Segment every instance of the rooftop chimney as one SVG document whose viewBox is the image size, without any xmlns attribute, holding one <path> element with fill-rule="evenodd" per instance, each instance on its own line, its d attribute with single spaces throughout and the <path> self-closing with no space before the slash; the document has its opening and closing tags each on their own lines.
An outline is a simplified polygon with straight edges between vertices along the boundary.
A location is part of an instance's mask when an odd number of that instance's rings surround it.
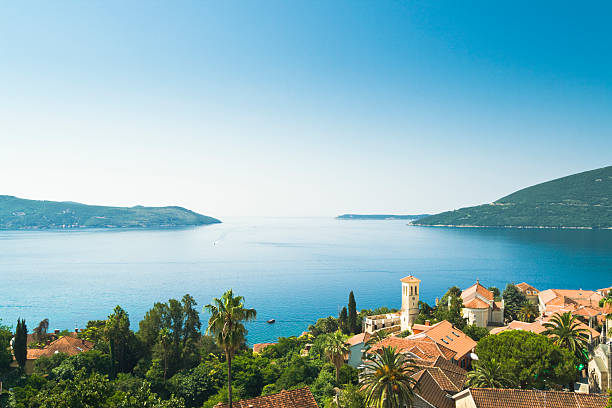
<svg viewBox="0 0 612 408">
<path fill-rule="evenodd" d="M 425 326 L 430 326 L 431 324 L 430 320 L 426 320 L 425 322 Z"/>
<path fill-rule="evenodd" d="M 59 335 L 60 331 L 59 329 L 55 329 L 54 332 L 56 335 Z"/>
</svg>

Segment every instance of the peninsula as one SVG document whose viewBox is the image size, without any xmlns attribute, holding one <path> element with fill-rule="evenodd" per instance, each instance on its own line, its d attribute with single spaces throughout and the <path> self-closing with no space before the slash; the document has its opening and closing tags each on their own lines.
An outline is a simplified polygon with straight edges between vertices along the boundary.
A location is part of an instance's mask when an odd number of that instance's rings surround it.
<svg viewBox="0 0 612 408">
<path fill-rule="evenodd" d="M 601 168 L 572 175 L 535 185 L 515 192 L 492 203 L 445 212 L 413 221 L 411 225 L 437 226 L 484 227 L 549 228 L 612 228 L 612 166 Z"/>
<path fill-rule="evenodd" d="M 0 195 L 0 230 L 49 229 L 84 228 L 164 228 L 194 226 L 220 223 L 220 220 L 200 214 L 178 206 L 154 207 L 135 206 L 131 207 L 117 207 L 88 205 L 72 202 L 66 202 L 31 200 L 5 195 Z"/>
<path fill-rule="evenodd" d="M 382 214 L 344 214 L 337 217 L 335 219 L 346 220 L 417 220 L 424 217 L 428 217 L 428 214 L 406 215 Z"/>
</svg>

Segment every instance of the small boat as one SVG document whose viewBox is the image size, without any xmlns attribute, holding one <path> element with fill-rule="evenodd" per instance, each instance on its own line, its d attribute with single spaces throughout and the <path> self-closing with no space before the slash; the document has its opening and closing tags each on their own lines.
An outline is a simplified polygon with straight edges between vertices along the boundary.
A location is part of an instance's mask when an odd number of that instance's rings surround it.
<svg viewBox="0 0 612 408">
<path fill-rule="evenodd" d="M 275 323 L 275 319 L 271 319 L 267 320 L 268 325 L 269 324 L 271 324 Z"/>
</svg>

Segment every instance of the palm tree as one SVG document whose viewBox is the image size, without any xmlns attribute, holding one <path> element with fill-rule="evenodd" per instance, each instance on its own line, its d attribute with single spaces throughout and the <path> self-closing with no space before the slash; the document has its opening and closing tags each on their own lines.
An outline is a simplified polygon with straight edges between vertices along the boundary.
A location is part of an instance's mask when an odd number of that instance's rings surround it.
<svg viewBox="0 0 612 408">
<path fill-rule="evenodd" d="M 213 304 L 204 305 L 204 310 L 210 314 L 208 323 L 207 334 L 212 334 L 215 338 L 219 346 L 224 349 L 228 366 L 228 396 L 230 408 L 232 407 L 232 379 L 231 364 L 233 356 L 239 349 L 244 342 L 247 331 L 242 322 L 256 319 L 256 311 L 253 309 L 248 309 L 244 307 L 244 300 L 242 296 L 234 296 L 231 289 L 223 294 L 221 298 L 213 298 Z"/>
<path fill-rule="evenodd" d="M 323 348 L 326 356 L 335 367 L 336 380 L 339 384 L 339 372 L 345 360 L 345 356 L 350 352 L 350 346 L 346 343 L 347 337 L 339 330 L 337 331 L 326 335 L 323 344 Z"/>
<path fill-rule="evenodd" d="M 384 329 L 382 329 L 373 333 L 369 340 L 365 344 L 370 347 L 378 343 L 391 335 Z"/>
<path fill-rule="evenodd" d="M 363 374 L 360 381 L 365 388 L 366 400 L 366 407 L 383 408 L 400 408 L 413 406 L 414 392 L 414 388 L 416 385 L 416 380 L 412 377 L 418 370 L 411 360 L 401 353 L 394 347 L 384 347 L 378 352 L 372 355 L 372 359 L 366 363 L 363 370 Z"/>
<path fill-rule="evenodd" d="M 567 349 L 575 355 L 580 361 L 584 361 L 585 357 L 582 351 L 588 348 L 588 330 L 580 327 L 581 323 L 571 312 L 566 312 L 561 315 L 557 313 L 553 315 L 549 322 L 542 324 L 548 329 L 542 334 L 549 336 L 557 346 Z"/>
<path fill-rule="evenodd" d="M 518 312 L 517 316 L 518 320 L 525 322 L 534 322 L 539 315 L 539 311 L 537 307 L 534 303 L 528 302 L 524 302 Z"/>
<path fill-rule="evenodd" d="M 494 359 L 483 361 L 479 361 L 474 364 L 475 366 L 473 371 L 468 372 L 467 377 L 467 385 L 471 387 L 484 388 L 512 388 L 516 386 L 516 382 L 509 373 L 507 373 L 503 365 Z"/>
</svg>

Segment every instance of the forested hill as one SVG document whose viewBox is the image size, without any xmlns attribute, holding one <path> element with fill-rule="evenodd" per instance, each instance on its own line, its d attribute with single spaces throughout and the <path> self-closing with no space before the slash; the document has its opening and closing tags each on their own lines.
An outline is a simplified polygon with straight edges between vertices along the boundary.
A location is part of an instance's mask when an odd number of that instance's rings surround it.
<svg viewBox="0 0 612 408">
<path fill-rule="evenodd" d="M 6 230 L 25 229 L 83 228 L 159 228 L 193 226 L 217 223 L 222 222 L 217 219 L 199 214 L 181 207 L 174 206 L 162 207 L 145 207 L 141 206 L 129 207 L 116 207 L 88 205 L 71 202 L 65 202 L 30 200 L 0 194 L 0 229 Z"/>
<path fill-rule="evenodd" d="M 479 226 L 506 227 L 541 227 L 612 228 L 612 166 L 579 173 L 539 184 L 518 191 L 489 204 L 464 208 L 426 217 L 413 222 L 413 225 Z"/>
</svg>

